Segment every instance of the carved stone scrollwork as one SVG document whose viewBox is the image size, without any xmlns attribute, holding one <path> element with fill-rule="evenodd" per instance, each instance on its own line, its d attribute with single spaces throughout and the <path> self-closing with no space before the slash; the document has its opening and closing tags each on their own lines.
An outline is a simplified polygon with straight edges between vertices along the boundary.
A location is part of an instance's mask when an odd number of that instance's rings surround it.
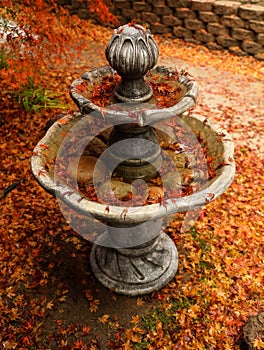
<svg viewBox="0 0 264 350">
<path fill-rule="evenodd" d="M 128 249 L 118 249 L 110 248 L 94 244 L 91 255 L 91 263 L 92 269 L 95 275 L 102 284 L 118 293 L 134 296 L 143 294 L 158 290 L 167 284 L 174 276 L 178 267 L 178 255 L 177 250 L 173 242 L 163 231 L 155 240 L 143 248 L 135 249 L 136 247 Z"/>
</svg>

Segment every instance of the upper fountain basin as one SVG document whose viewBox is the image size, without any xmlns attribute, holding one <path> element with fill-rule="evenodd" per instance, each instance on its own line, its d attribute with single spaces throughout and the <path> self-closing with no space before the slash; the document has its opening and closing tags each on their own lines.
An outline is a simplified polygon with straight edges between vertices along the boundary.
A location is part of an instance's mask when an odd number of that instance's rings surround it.
<svg viewBox="0 0 264 350">
<path fill-rule="evenodd" d="M 119 101 L 114 98 L 114 90 L 119 81 L 119 77 L 115 71 L 109 66 L 103 66 L 87 72 L 83 74 L 81 78 L 77 79 L 71 84 L 70 91 L 71 97 L 83 114 L 88 114 L 92 111 L 98 111 L 97 117 L 105 119 L 113 124 L 132 123 L 136 123 L 140 126 L 150 125 L 154 123 L 172 118 L 183 113 L 195 105 L 198 92 L 198 84 L 189 74 L 183 71 L 179 72 L 170 68 L 162 66 L 157 66 L 149 71 L 144 80 L 149 84 L 153 91 L 153 97 L 146 102 L 146 110 L 138 114 L 135 121 L 135 116 L 129 113 L 128 103 L 125 103 L 126 108 L 122 109 L 122 103 L 119 103 L 120 108 L 111 108 L 112 104 L 118 104 Z M 131 102 L 132 110 L 136 110 L 136 102 Z"/>
</svg>

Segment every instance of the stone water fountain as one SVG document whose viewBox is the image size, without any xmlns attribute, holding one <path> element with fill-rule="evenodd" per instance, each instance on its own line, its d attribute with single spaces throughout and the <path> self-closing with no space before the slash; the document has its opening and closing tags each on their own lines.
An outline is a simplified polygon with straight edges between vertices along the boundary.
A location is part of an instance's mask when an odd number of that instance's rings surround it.
<svg viewBox="0 0 264 350">
<path fill-rule="evenodd" d="M 80 110 L 74 114 L 66 116 L 53 124 L 35 148 L 31 161 L 33 175 L 44 189 L 55 196 L 66 219 L 77 232 L 87 239 L 94 242 L 91 253 L 90 262 L 93 273 L 103 285 L 119 293 L 129 295 L 140 295 L 160 289 L 174 277 L 178 266 L 178 254 L 175 244 L 163 230 L 163 219 L 178 212 L 190 214 L 195 209 L 202 207 L 222 194 L 231 183 L 235 172 L 233 156 L 233 142 L 225 131 L 213 125 L 203 116 L 187 113 L 195 104 L 198 90 L 196 81 L 185 72 L 179 72 L 169 67 L 157 66 L 158 48 L 152 35 L 140 25 L 129 24 L 116 29 L 106 49 L 106 57 L 110 65 L 93 69 L 74 81 L 70 88 L 70 95 Z M 160 93 L 166 105 L 159 105 Z M 108 93 L 108 98 L 103 105 L 102 101 Z"/>
</svg>

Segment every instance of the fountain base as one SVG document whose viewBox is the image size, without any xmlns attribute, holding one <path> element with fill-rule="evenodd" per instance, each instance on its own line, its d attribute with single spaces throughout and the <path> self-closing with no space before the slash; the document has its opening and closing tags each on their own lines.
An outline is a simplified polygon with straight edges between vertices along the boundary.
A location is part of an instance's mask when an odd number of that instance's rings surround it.
<svg viewBox="0 0 264 350">
<path fill-rule="evenodd" d="M 128 249 L 121 249 L 111 248 L 94 244 L 92 249 L 90 261 L 92 270 L 97 279 L 106 287 L 117 293 L 133 296 L 146 294 L 160 289 L 166 285 L 175 275 L 178 267 L 178 254 L 176 246 L 170 238 L 163 232 L 159 236 L 143 247 L 141 248 L 136 247 Z M 107 239 L 108 233 L 104 233 L 102 240 Z"/>
</svg>

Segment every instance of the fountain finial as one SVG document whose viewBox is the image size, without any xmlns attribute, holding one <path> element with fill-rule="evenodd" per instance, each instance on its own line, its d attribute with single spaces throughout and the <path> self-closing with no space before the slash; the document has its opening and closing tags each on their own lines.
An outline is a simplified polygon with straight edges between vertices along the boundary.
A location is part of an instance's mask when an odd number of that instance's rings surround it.
<svg viewBox="0 0 264 350">
<path fill-rule="evenodd" d="M 130 23 L 116 29 L 106 48 L 106 57 L 110 65 L 122 78 L 115 90 L 115 96 L 120 100 L 124 102 L 144 102 L 150 99 L 152 95 L 152 88 L 144 81 L 144 76 L 148 71 L 154 67 L 157 61 L 159 52 L 156 42 L 150 32 L 140 25 L 132 23 Z"/>
</svg>

